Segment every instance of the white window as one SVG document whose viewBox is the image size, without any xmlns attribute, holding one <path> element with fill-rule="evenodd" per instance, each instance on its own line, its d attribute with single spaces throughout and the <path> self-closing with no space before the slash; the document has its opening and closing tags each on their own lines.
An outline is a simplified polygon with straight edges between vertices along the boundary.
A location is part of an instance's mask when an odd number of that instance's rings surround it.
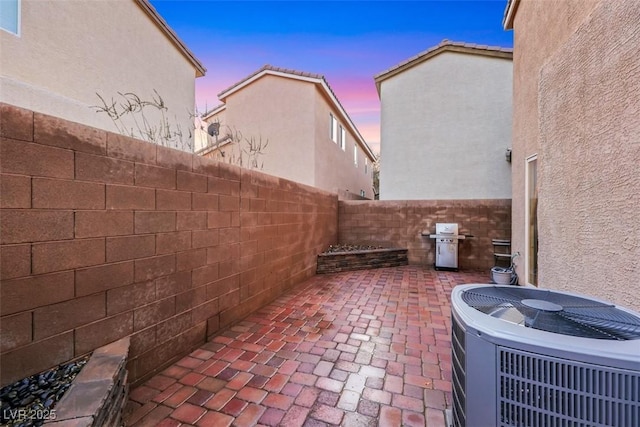
<svg viewBox="0 0 640 427">
<path fill-rule="evenodd" d="M 346 149 L 346 132 L 343 126 L 341 124 L 340 126 L 340 145 L 343 151 L 347 150 Z"/>
<path fill-rule="evenodd" d="M 368 158 L 365 157 L 364 172 L 366 175 L 368 172 Z"/>
<path fill-rule="evenodd" d="M 354 164 L 356 167 L 358 166 L 357 145 L 354 145 Z"/>
<path fill-rule="evenodd" d="M 538 240 L 537 215 L 537 204 L 538 200 L 537 181 L 537 154 L 526 159 L 525 192 L 525 222 L 526 226 L 525 235 L 525 273 L 526 283 L 534 286 L 538 286 Z"/>
<path fill-rule="evenodd" d="M 338 142 L 338 123 L 336 117 L 332 114 L 330 112 L 330 136 L 333 142 L 336 143 Z"/>
<path fill-rule="evenodd" d="M 0 0 L 0 28 L 6 31 L 17 35 L 19 34 L 20 12 L 20 0 Z"/>
</svg>

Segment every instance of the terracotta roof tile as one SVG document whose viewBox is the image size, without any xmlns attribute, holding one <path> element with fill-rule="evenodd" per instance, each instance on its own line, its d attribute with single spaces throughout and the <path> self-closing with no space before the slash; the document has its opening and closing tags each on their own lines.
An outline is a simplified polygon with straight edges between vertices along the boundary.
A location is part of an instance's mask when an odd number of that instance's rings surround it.
<svg viewBox="0 0 640 427">
<path fill-rule="evenodd" d="M 251 79 L 257 75 L 265 71 L 271 71 L 298 76 L 315 79 L 322 80 L 328 85 L 323 75 L 289 69 L 282 68 L 273 66 L 269 64 L 267 64 L 262 67 L 248 76 L 220 92 L 217 96 L 219 97 L 224 94 L 241 85 L 245 82 Z"/>
</svg>

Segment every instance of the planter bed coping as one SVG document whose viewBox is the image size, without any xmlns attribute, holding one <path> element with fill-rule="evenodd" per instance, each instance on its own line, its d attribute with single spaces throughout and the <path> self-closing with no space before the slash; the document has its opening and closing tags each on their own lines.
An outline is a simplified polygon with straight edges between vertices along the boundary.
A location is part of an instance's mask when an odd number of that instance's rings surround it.
<svg viewBox="0 0 640 427">
<path fill-rule="evenodd" d="M 346 255 L 376 253 L 390 252 L 401 251 L 409 251 L 405 248 L 381 248 L 379 249 L 358 250 L 350 251 L 337 252 L 323 253 L 317 255 L 320 257 L 324 257 L 338 255 Z"/>
<path fill-rule="evenodd" d="M 97 349 L 92 353 L 87 363 L 73 381 L 70 388 L 55 406 L 55 419 L 51 419 L 45 422 L 44 426 L 57 427 L 87 427 L 91 426 L 100 427 L 117 427 L 122 425 L 122 418 L 123 410 L 128 398 L 128 390 L 126 366 L 131 338 L 126 337 Z"/>
<path fill-rule="evenodd" d="M 369 249 L 324 253 L 317 256 L 316 274 L 336 273 L 346 271 L 394 267 L 408 265 L 408 249 L 400 248 L 381 248 L 379 249 Z"/>
</svg>

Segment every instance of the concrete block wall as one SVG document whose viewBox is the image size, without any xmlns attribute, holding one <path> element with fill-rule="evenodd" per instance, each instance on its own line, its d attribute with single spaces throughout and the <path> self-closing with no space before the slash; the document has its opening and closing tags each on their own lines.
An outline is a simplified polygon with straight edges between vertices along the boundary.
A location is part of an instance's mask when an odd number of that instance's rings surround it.
<svg viewBox="0 0 640 427">
<path fill-rule="evenodd" d="M 130 380 L 136 383 L 189 351 L 223 327 L 239 320 L 271 300 L 284 290 L 315 274 L 317 254 L 337 241 L 337 196 L 310 187 L 19 108 L 0 103 L 0 359 L 0 381 L 2 385 L 89 352 L 101 346 L 129 335 L 131 342 L 128 367 Z"/>
<path fill-rule="evenodd" d="M 480 269 L 489 271 L 494 264 L 492 238 L 511 238 L 511 203 L 509 199 L 488 200 L 367 201 L 339 201 L 339 217 L 338 233 L 339 243 L 349 244 L 378 245 L 389 247 L 408 248 L 409 264 L 433 265 L 435 260 L 435 245 L 433 240 L 420 234 L 424 231 L 434 234 L 436 222 L 458 222 L 460 234 L 473 234 L 473 238 L 463 241 L 459 248 L 459 264 L 461 269 Z"/>
</svg>

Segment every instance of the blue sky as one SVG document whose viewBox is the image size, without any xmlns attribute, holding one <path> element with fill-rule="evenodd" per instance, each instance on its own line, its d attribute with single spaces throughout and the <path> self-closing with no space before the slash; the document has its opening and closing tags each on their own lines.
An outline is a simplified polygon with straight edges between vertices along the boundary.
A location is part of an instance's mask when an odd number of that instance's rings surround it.
<svg viewBox="0 0 640 427">
<path fill-rule="evenodd" d="M 379 103 L 373 76 L 447 39 L 453 41 L 508 47 L 513 47 L 513 33 L 502 29 L 502 19 L 507 0 L 445 1 L 195 1 L 150 0 L 154 7 L 207 68 L 207 75 L 196 82 L 196 97 L 199 111 L 218 105 L 217 94 L 266 64 L 324 75 L 352 119 L 375 152 L 379 146 Z"/>
</svg>

